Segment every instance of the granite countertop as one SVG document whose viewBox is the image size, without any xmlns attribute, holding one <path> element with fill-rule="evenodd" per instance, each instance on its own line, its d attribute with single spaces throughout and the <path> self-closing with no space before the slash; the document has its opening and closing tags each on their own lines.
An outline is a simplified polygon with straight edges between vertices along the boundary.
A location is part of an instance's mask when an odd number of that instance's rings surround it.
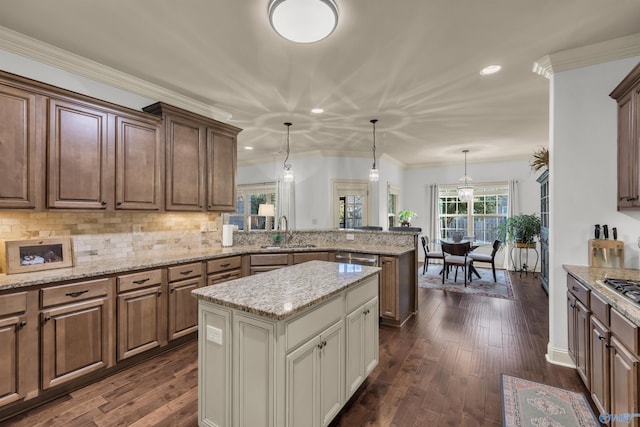
<svg viewBox="0 0 640 427">
<path fill-rule="evenodd" d="M 21 273 L 9 275 L 0 274 L 0 291 L 31 286 L 44 285 L 61 281 L 83 279 L 137 270 L 164 267 L 170 265 L 201 261 L 229 256 L 249 254 L 286 252 L 346 251 L 367 253 L 392 256 L 399 256 L 414 250 L 414 247 L 402 246 L 388 246 L 355 244 L 351 245 L 336 244 L 329 246 L 314 246 L 271 248 L 267 249 L 257 245 L 240 245 L 223 248 L 214 248 L 194 250 L 181 250 L 162 252 L 153 252 L 153 257 L 148 253 L 106 262 L 98 260 L 69 268 L 54 269 L 29 273 Z"/>
<path fill-rule="evenodd" d="M 584 266 L 568 265 L 563 265 L 563 268 L 582 283 L 600 296 L 628 319 L 636 325 L 640 327 L 640 306 L 639 306 L 613 290 L 603 283 L 603 280 L 607 278 L 615 278 L 635 280 L 640 280 L 640 270 L 632 269 L 624 269 L 602 268 Z"/>
<path fill-rule="evenodd" d="M 327 299 L 343 290 L 364 280 L 378 273 L 381 268 L 321 261 L 312 261 L 305 263 L 287 267 L 194 290 L 192 294 L 199 299 L 277 320 L 283 320 L 303 310 Z"/>
</svg>

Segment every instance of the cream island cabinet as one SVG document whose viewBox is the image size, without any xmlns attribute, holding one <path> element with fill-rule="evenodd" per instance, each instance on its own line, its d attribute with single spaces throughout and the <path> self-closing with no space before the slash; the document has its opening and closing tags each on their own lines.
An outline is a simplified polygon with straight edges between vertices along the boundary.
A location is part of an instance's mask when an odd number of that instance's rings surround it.
<svg viewBox="0 0 640 427">
<path fill-rule="evenodd" d="M 192 292 L 199 301 L 199 426 L 283 426 L 327 426 L 378 363 L 378 306 L 379 268 L 319 261 L 304 263 L 196 290 Z"/>
</svg>

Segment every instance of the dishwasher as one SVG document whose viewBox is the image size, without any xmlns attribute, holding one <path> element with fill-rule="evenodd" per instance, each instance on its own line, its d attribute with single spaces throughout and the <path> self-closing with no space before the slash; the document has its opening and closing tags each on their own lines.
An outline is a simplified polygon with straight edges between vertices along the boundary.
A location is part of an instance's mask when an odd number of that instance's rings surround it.
<svg viewBox="0 0 640 427">
<path fill-rule="evenodd" d="M 341 252 L 336 252 L 335 257 L 335 261 L 340 263 L 351 264 L 363 265 L 368 266 L 378 266 L 378 255 L 363 253 Z"/>
</svg>

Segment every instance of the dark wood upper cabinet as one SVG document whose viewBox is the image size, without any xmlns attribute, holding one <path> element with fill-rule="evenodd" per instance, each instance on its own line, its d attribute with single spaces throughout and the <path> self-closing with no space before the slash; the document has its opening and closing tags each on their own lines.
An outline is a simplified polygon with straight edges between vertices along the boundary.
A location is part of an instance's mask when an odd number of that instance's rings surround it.
<svg viewBox="0 0 640 427">
<path fill-rule="evenodd" d="M 109 186 L 110 177 L 113 176 L 109 166 L 109 152 L 110 144 L 109 137 L 113 138 L 113 132 L 109 132 L 110 118 L 107 112 L 90 106 L 51 98 L 49 102 L 48 168 L 48 208 L 59 208 L 105 209 L 112 199 Z"/>
<path fill-rule="evenodd" d="M 617 210 L 640 209 L 640 78 L 640 62 L 612 92 L 610 96 L 617 101 L 618 109 L 617 170 L 618 174 L 617 195 Z"/>
<path fill-rule="evenodd" d="M 166 191 L 165 210 L 200 211 L 235 211 L 235 182 L 237 163 L 237 135 L 242 129 L 162 103 L 157 103 L 144 108 L 143 111 L 163 116 L 164 121 L 166 164 L 166 174 L 165 181 Z"/>
<path fill-rule="evenodd" d="M 42 153 L 46 123 L 45 114 L 45 100 L 42 96 L 16 88 L 0 84 L 0 183 L 0 208 L 19 209 L 32 209 L 40 207 L 42 199 L 37 192 L 44 169 Z"/>
<path fill-rule="evenodd" d="M 228 211 L 233 212 L 236 208 L 236 188 L 235 184 L 236 170 L 237 141 L 235 136 L 220 134 L 215 131 L 210 129 L 207 136 L 207 162 L 208 172 L 207 176 L 208 180 L 207 187 L 207 209 L 214 211 Z"/>
<path fill-rule="evenodd" d="M 115 209 L 158 210 L 162 209 L 163 188 L 161 179 L 163 166 L 161 130 L 160 119 L 149 118 L 148 120 L 125 116 L 117 116 L 116 121 L 116 174 L 115 178 L 116 204 Z"/>
</svg>

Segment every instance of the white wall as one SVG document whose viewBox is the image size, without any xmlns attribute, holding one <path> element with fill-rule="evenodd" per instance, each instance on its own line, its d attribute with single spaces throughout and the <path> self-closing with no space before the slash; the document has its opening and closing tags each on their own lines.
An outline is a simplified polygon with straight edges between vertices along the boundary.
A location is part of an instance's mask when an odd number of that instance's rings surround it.
<svg viewBox="0 0 640 427">
<path fill-rule="evenodd" d="M 550 187 L 550 326 L 547 360 L 557 363 L 570 363 L 567 354 L 566 277 L 562 264 L 588 265 L 588 240 L 593 237 L 594 224 L 607 224 L 618 229 L 619 239 L 625 242 L 625 267 L 638 269 L 640 262 L 637 241 L 640 231 L 640 212 L 616 212 L 617 182 L 616 174 L 617 162 L 617 113 L 616 102 L 608 95 L 638 62 L 640 57 L 634 57 L 602 64 L 556 73 L 551 77 L 551 96 Z"/>
</svg>

